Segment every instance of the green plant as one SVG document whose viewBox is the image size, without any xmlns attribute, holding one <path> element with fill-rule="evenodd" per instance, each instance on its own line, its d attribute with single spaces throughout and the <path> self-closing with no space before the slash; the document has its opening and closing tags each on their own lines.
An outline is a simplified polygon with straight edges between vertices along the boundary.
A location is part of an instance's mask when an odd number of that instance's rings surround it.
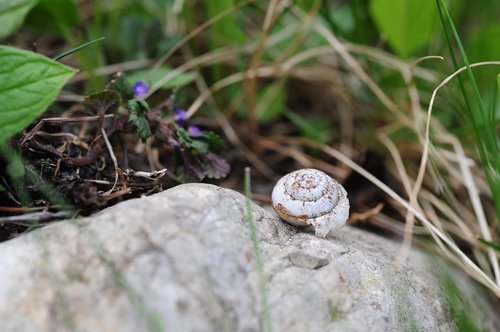
<svg viewBox="0 0 500 332">
<path fill-rule="evenodd" d="M 435 7 L 431 1 L 425 0 L 400 0 L 396 1 L 388 0 L 370 0 L 370 12 L 378 28 L 384 35 L 391 46 L 397 54 L 405 58 L 413 55 L 415 51 L 429 44 L 429 40 L 436 31 L 438 21 L 436 14 Z"/>
<path fill-rule="evenodd" d="M 5 38 L 14 32 L 18 27 L 22 25 L 24 19 L 30 10 L 36 5 L 39 0 L 0 0 L 0 20 L 2 24 L 0 28 L 0 39 Z"/>
<path fill-rule="evenodd" d="M 61 64 L 44 56 L 30 52 L 4 46 L 0 46 L 0 86 L 0 102 L 2 106 L 0 113 L 2 120 L 0 124 L 0 143 L 4 142 L 12 136 L 22 130 L 45 111 L 50 104 L 54 101 L 67 80 L 75 74 L 76 70 Z"/>
<path fill-rule="evenodd" d="M 443 28 L 445 32 L 455 70 L 459 70 L 459 65 L 454 55 L 452 40 L 455 42 L 460 52 L 461 59 L 465 65 L 466 70 L 466 74 L 465 78 L 459 76 L 461 90 L 465 103 L 465 111 L 462 117 L 467 123 L 465 124 L 471 126 L 478 155 L 485 175 L 492 193 L 497 213 L 497 222 L 500 227 L 500 153 L 497 141 L 496 124 L 496 107 L 489 109 L 485 107 L 473 72 L 470 65 L 468 58 L 450 14 L 443 0 L 436 0 Z M 466 84 L 471 89 L 466 88 Z"/>
</svg>

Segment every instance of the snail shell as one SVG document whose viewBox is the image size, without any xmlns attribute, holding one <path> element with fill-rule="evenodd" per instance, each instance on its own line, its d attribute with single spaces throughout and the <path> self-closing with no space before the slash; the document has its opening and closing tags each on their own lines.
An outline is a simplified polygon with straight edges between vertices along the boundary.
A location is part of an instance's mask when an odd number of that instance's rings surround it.
<svg viewBox="0 0 500 332">
<path fill-rule="evenodd" d="M 349 202 L 347 198 L 347 193 L 340 183 L 336 181 L 325 173 L 315 169 L 301 169 L 288 174 L 279 180 L 275 186 L 272 193 L 272 201 L 273 207 L 276 212 L 282 219 L 291 224 L 297 226 L 307 226 L 312 225 L 315 230 L 315 234 L 320 237 L 324 237 L 331 231 L 339 229 L 345 225 L 349 215 Z"/>
</svg>

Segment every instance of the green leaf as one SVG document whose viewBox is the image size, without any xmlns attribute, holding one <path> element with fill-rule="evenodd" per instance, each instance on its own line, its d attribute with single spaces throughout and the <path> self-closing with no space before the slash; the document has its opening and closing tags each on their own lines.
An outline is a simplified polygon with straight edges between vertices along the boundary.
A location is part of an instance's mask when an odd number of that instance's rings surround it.
<svg viewBox="0 0 500 332">
<path fill-rule="evenodd" d="M 152 135 L 150 127 L 148 120 L 144 116 L 144 114 L 150 111 L 149 105 L 143 100 L 133 99 L 128 102 L 129 113 L 129 117 L 128 121 L 134 124 L 137 130 L 139 137 L 144 141 Z"/>
<path fill-rule="evenodd" d="M 285 114 L 300 130 L 303 136 L 307 138 L 323 144 L 326 144 L 330 137 L 330 131 L 328 123 L 324 121 L 324 119 L 318 117 L 314 117 L 306 119 L 302 117 L 291 111 L 286 110 Z"/>
<path fill-rule="evenodd" d="M 136 81 L 142 81 L 146 83 L 150 86 L 154 85 L 159 81 L 163 79 L 166 75 L 172 73 L 172 68 L 164 66 L 158 68 L 151 74 L 149 69 L 137 71 L 131 74 L 126 76 L 127 81 L 132 87 Z M 166 89 L 185 85 L 193 81 L 196 77 L 195 73 L 188 72 L 177 75 L 162 85 L 162 88 Z"/>
<path fill-rule="evenodd" d="M 257 108 L 259 119 L 262 123 L 269 123 L 275 120 L 283 112 L 284 106 L 286 99 L 285 89 L 283 88 L 283 84 L 272 84 L 274 85 L 267 86 L 259 90 L 258 96 Z"/>
<path fill-rule="evenodd" d="M 133 100 L 129 100 L 128 105 L 129 110 L 131 113 L 144 114 L 150 111 L 150 110 L 149 106 L 147 102 L 141 99 L 131 99 Z"/>
<path fill-rule="evenodd" d="M 9 176 L 12 180 L 17 180 L 22 178 L 25 174 L 25 166 L 19 154 L 14 151 L 10 146 L 4 143 L 0 143 L 0 156 L 2 156 L 4 160 L 2 161 L 6 163 L 6 171 Z"/>
<path fill-rule="evenodd" d="M 498 60 L 500 52 L 500 24 L 488 24 L 482 26 L 476 31 L 471 35 L 467 42 L 467 54 L 471 62 L 487 61 Z"/>
<path fill-rule="evenodd" d="M 38 0 L 0 0 L 0 40 L 7 37 L 20 27 L 29 11 L 37 4 Z"/>
<path fill-rule="evenodd" d="M 39 0 L 39 3 L 30 11 L 25 20 L 25 24 L 39 32 L 52 32 L 67 33 L 71 27 L 75 26 L 79 21 L 78 8 L 73 0 Z"/>
<path fill-rule="evenodd" d="M 214 47 L 230 44 L 240 43 L 244 43 L 246 39 L 245 35 L 242 30 L 240 25 L 238 23 L 236 12 L 226 14 L 213 23 L 211 27 L 213 34 L 211 41 Z M 205 3 L 207 7 L 208 16 L 212 18 L 224 11 L 234 7 L 237 5 L 237 1 L 233 0 L 219 0 L 217 1 L 206 1 Z"/>
<path fill-rule="evenodd" d="M 399 56 L 406 57 L 411 56 L 414 52 L 428 43 L 436 30 L 438 19 L 434 1 L 428 0 L 371 0 L 370 5 L 370 13 L 379 31 L 386 37 L 389 44 Z"/>
<path fill-rule="evenodd" d="M 0 46 L 0 91 L 0 144 L 22 130 L 45 111 L 48 106 L 55 100 L 59 92 L 70 77 L 74 75 L 76 70 L 61 64 L 46 57 L 35 53 L 4 46 Z"/>
<path fill-rule="evenodd" d="M 206 154 L 208 153 L 209 145 L 208 143 L 201 140 L 190 137 L 184 128 L 179 128 L 177 132 L 177 135 L 179 139 L 179 143 L 183 146 L 187 148 L 191 149 L 200 154 Z"/>
<path fill-rule="evenodd" d="M 128 82 L 128 81 L 123 74 L 119 73 L 114 75 L 114 76 L 108 85 L 108 87 L 120 95 L 120 96 L 123 101 L 127 101 L 131 99 L 133 99 L 134 95 L 132 87 Z"/>
<path fill-rule="evenodd" d="M 222 150 L 224 146 L 224 142 L 220 136 L 215 133 L 211 131 L 203 131 L 202 135 L 206 140 L 209 146 L 209 150 L 215 152 L 219 153 L 218 152 L 222 151 Z"/>
<path fill-rule="evenodd" d="M 148 122 L 143 115 L 136 113 L 130 113 L 129 116 L 129 122 L 133 123 L 136 128 L 138 136 L 144 141 L 148 138 L 152 136 L 151 130 Z"/>
</svg>

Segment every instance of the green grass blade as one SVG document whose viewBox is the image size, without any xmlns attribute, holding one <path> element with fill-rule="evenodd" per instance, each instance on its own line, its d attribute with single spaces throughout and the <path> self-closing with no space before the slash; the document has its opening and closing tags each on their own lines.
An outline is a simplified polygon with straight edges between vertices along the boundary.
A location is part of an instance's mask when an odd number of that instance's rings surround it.
<svg viewBox="0 0 500 332">
<path fill-rule="evenodd" d="M 450 37 L 450 33 L 445 21 L 444 16 L 443 10 L 442 10 L 438 0 L 436 0 L 439 16 L 444 33 L 450 56 L 455 70 L 458 70 L 461 66 L 459 65 L 453 49 L 453 44 Z M 470 101 L 467 96 L 464 83 L 461 75 L 458 75 L 457 78 L 459 85 L 464 101 L 466 105 L 466 109 L 471 110 L 471 106 Z"/>
<path fill-rule="evenodd" d="M 96 39 L 78 46 L 62 53 L 53 58 L 53 60 L 57 61 L 65 57 L 82 49 L 88 46 L 105 39 L 105 37 L 101 37 Z"/>
<path fill-rule="evenodd" d="M 500 244 L 495 243 L 490 241 L 488 241 L 482 238 L 478 238 L 478 241 L 484 244 L 498 252 L 500 252 Z"/>
<path fill-rule="evenodd" d="M 246 211 L 246 215 L 249 225 L 251 238 L 255 255 L 259 279 L 259 287 L 261 298 L 261 303 L 263 310 L 263 319 L 264 331 L 272 332 L 272 324 L 271 320 L 267 294 L 267 284 L 262 253 L 259 244 L 255 222 L 255 220 L 251 204 L 251 191 L 250 168 L 245 168 L 244 189 L 246 198 L 245 203 Z"/>
<path fill-rule="evenodd" d="M 466 68 L 466 75 L 473 92 L 474 103 L 467 102 L 467 90 L 463 88 L 462 92 L 466 101 L 468 114 L 468 120 L 472 126 L 476 147 L 477 148 L 483 171 L 487 179 L 493 198 L 495 204 L 498 223 L 500 226 L 500 158 L 494 123 L 491 123 L 491 114 L 489 117 L 484 105 L 480 92 L 463 45 L 454 24 L 450 14 L 443 0 L 436 0 L 437 7 L 440 15 L 445 33 L 448 34 L 448 27 L 459 50 L 461 56 Z M 453 54 L 450 37 L 447 40 Z"/>
</svg>

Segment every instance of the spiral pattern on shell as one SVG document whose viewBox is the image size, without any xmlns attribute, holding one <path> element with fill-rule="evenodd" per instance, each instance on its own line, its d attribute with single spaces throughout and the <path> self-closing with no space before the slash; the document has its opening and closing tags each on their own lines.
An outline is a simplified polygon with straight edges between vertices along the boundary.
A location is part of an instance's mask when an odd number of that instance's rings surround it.
<svg viewBox="0 0 500 332">
<path fill-rule="evenodd" d="M 273 189 L 272 196 L 273 207 L 279 216 L 286 221 L 297 226 L 313 225 L 321 235 L 325 236 L 330 230 L 342 227 L 345 223 L 348 217 L 349 205 L 347 198 L 347 194 L 343 187 L 336 181 L 325 173 L 315 169 L 302 169 L 288 174 L 279 180 Z"/>
</svg>

